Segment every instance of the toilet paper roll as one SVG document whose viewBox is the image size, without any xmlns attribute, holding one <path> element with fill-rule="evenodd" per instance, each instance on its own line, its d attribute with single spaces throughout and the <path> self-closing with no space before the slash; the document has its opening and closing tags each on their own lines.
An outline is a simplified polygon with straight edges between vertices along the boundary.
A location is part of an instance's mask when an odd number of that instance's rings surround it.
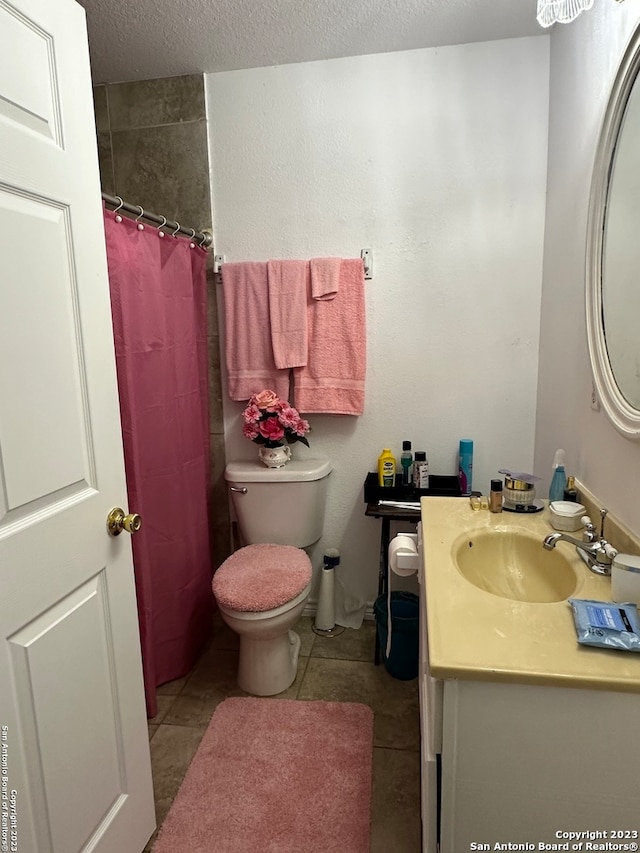
<svg viewBox="0 0 640 853">
<path fill-rule="evenodd" d="M 415 539 L 407 535 L 399 534 L 389 543 L 388 556 L 390 569 L 398 576 L 409 576 L 415 573 L 418 568 L 418 551 Z"/>
</svg>

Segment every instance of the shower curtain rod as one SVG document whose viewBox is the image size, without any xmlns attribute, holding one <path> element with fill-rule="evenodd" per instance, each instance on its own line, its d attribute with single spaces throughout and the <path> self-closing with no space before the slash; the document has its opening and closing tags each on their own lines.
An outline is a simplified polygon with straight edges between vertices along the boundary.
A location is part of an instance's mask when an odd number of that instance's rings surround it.
<svg viewBox="0 0 640 853">
<path fill-rule="evenodd" d="M 105 203 L 116 210 L 133 214 L 138 218 L 147 220 L 156 224 L 161 227 L 166 227 L 173 235 L 180 234 L 185 235 L 191 239 L 199 246 L 203 248 L 207 248 L 211 246 L 213 241 L 213 236 L 211 232 L 207 230 L 197 232 L 193 229 L 182 226 L 176 221 L 167 220 L 163 215 L 159 215 L 146 211 L 139 205 L 134 205 L 123 201 L 121 197 L 109 195 L 103 192 L 102 197 Z"/>
</svg>

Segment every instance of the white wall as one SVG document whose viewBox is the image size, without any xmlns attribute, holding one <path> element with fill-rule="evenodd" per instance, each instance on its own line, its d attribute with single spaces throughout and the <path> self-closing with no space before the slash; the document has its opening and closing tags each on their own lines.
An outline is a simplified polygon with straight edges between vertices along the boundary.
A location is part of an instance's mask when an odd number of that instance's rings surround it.
<svg viewBox="0 0 640 853">
<path fill-rule="evenodd" d="M 474 487 L 488 492 L 491 479 L 503 465 L 531 472 L 533 464 L 546 176 L 549 37 L 537 37 L 214 74 L 206 77 L 212 171 L 215 247 L 229 261 L 322 256 L 359 256 L 362 247 L 373 251 L 374 279 L 367 283 L 368 365 L 365 414 L 359 418 L 311 415 L 311 452 L 326 454 L 333 461 L 325 535 L 313 554 L 316 564 L 327 546 L 341 549 L 341 575 L 357 598 L 374 599 L 377 585 L 379 522 L 364 517 L 362 485 L 384 445 L 400 453 L 403 438 L 427 451 L 433 473 L 455 474 L 458 438 L 471 437 L 475 440 Z M 224 399 L 227 458 L 256 458 L 257 448 L 241 436 L 239 417 L 242 406 Z"/>
<path fill-rule="evenodd" d="M 551 68 L 548 182 L 535 461 L 536 472 L 544 472 L 548 481 L 555 448 L 566 448 L 568 468 L 621 520 L 636 533 L 640 533 L 640 505 L 637 494 L 640 471 L 640 443 L 625 439 L 611 426 L 604 412 L 591 410 L 591 374 L 587 347 L 585 301 L 585 250 L 587 211 L 594 155 L 612 81 L 626 45 L 640 17 L 640 1 L 630 0 L 622 4 L 603 0 L 568 26 L 554 27 L 551 38 Z"/>
</svg>

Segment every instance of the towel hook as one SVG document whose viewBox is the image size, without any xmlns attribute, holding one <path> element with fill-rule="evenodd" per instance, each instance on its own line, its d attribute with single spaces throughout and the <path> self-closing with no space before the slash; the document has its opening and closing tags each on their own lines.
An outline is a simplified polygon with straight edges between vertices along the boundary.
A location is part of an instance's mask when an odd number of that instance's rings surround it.
<svg viewBox="0 0 640 853">
<path fill-rule="evenodd" d="M 364 271 L 364 276 L 365 280 L 370 280 L 372 277 L 372 270 L 373 262 L 372 253 L 371 249 L 361 249 L 361 257 L 363 261 Z"/>
</svg>

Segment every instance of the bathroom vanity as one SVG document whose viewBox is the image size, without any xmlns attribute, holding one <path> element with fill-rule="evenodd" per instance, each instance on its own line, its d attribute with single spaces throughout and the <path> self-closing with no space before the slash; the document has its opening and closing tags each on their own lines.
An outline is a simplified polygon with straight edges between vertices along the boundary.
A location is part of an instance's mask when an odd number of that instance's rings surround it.
<svg viewBox="0 0 640 853">
<path fill-rule="evenodd" d="M 422 499 L 422 539 L 420 683 L 423 853 L 460 853 L 471 850 L 493 850 L 498 842 L 526 845 L 516 849 L 572 849 L 570 832 L 583 832 L 582 840 L 619 843 L 639 843 L 640 809 L 637 780 L 640 766 L 640 654 L 578 646 L 569 597 L 610 600 L 610 579 L 591 573 L 569 543 L 560 542 L 552 552 L 543 550 L 543 537 L 552 531 L 547 508 L 533 514 L 474 512 L 465 500 L 446 498 Z"/>
</svg>

